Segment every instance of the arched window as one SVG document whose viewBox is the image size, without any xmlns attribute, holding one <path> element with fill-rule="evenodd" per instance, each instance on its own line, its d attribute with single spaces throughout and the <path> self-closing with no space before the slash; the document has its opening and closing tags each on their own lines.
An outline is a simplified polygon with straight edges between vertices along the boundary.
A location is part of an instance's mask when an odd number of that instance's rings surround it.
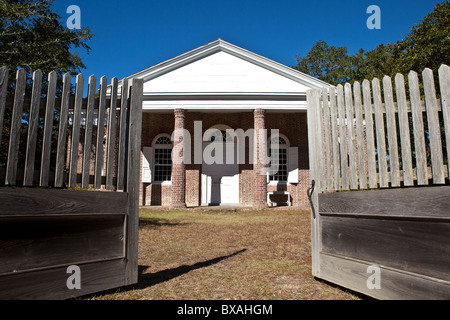
<svg viewBox="0 0 450 320">
<path fill-rule="evenodd" d="M 289 173 L 288 169 L 289 167 L 289 142 L 286 136 L 279 134 L 281 135 L 272 136 L 270 139 L 269 152 L 269 156 L 273 159 L 278 159 L 278 170 L 276 173 L 269 175 L 269 182 L 287 182 Z M 278 148 L 272 147 L 273 144 L 278 144 Z"/>
<path fill-rule="evenodd" d="M 172 165 L 172 157 L 171 159 L 173 145 L 170 136 L 165 134 L 163 134 L 156 137 L 153 143 L 154 152 L 153 181 L 156 182 L 160 182 L 171 181 Z"/>
</svg>

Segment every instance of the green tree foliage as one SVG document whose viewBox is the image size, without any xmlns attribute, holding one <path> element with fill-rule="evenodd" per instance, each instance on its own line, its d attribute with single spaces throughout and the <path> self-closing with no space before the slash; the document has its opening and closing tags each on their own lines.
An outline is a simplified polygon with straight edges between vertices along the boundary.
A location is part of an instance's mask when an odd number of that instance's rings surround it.
<svg viewBox="0 0 450 320">
<path fill-rule="evenodd" d="M 436 71 L 442 63 L 450 64 L 450 1 L 446 0 L 436 5 L 432 12 L 427 15 L 421 22 L 410 28 L 410 33 L 400 40 L 392 44 L 381 44 L 371 51 L 365 51 L 361 48 L 355 55 L 347 55 L 347 47 L 336 47 L 330 46 L 323 40 L 317 41 L 305 57 L 297 57 L 297 65 L 292 67 L 300 71 L 307 73 L 331 84 L 335 85 L 377 77 L 381 79 L 385 75 L 393 76 L 397 73 L 407 74 L 411 70 L 420 72 L 427 67 Z"/>
<path fill-rule="evenodd" d="M 297 56 L 297 65 L 293 67 L 293 68 L 311 75 L 329 83 L 341 83 L 349 81 L 352 79 L 352 59 L 347 53 L 347 47 L 339 47 L 329 46 L 325 41 L 321 40 L 317 41 L 305 57 L 301 57 Z"/>
<path fill-rule="evenodd" d="M 426 16 L 420 23 L 410 28 L 410 33 L 396 44 L 401 52 L 397 60 L 398 66 L 398 71 L 407 71 L 412 70 L 420 72 L 427 67 L 435 71 L 439 68 L 442 63 L 449 64 L 450 60 L 450 0 L 445 1 L 436 5 L 433 11 Z"/>
<path fill-rule="evenodd" d="M 58 13 L 52 10 L 53 0 L 1 0 L 0 5 L 0 64 L 8 67 L 11 77 L 15 78 L 15 71 L 17 67 L 25 68 L 29 74 L 32 70 L 40 69 L 44 75 L 54 70 L 61 74 L 67 72 L 76 73 L 85 67 L 78 53 L 70 51 L 78 48 L 86 50 L 89 54 L 90 48 L 87 43 L 93 36 L 88 27 L 70 30 L 65 25 Z"/>
<path fill-rule="evenodd" d="M 0 66 L 5 66 L 9 69 L 8 90 L 8 97 L 12 97 L 14 93 L 14 86 L 17 68 L 23 68 L 27 71 L 28 77 L 26 92 L 27 97 L 31 97 L 31 73 L 39 68 L 43 74 L 42 97 L 45 97 L 47 85 L 47 74 L 52 71 L 56 71 L 60 79 L 64 73 L 69 72 L 75 74 L 86 68 L 79 54 L 73 50 L 86 50 L 88 54 L 90 50 L 88 42 L 93 36 L 87 27 L 71 30 L 66 27 L 65 22 L 52 7 L 54 0 L 0 0 Z M 8 107 L 5 111 L 0 150 L 0 167 L 5 165 L 7 158 L 12 109 Z M 19 157 L 19 168 L 24 163 L 28 126 L 28 113 L 27 106 L 24 106 L 24 112 L 22 116 L 22 124 L 20 132 Z M 39 169 L 42 140 L 42 134 L 44 119 L 40 117 L 40 126 L 38 130 L 38 136 L 35 168 Z M 54 116 L 52 145 L 56 146 L 59 112 L 55 109 Z M 55 164 L 55 148 L 52 148 L 51 165 Z M 62 87 L 62 81 L 58 80 L 57 95 L 59 95 Z"/>
</svg>

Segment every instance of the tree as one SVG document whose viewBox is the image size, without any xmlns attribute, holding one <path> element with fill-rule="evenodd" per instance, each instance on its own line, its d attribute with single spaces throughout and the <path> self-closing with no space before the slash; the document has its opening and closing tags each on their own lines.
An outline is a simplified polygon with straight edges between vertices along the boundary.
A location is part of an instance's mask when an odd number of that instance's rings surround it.
<svg viewBox="0 0 450 320">
<path fill-rule="evenodd" d="M 33 70 L 40 69 L 44 75 L 55 69 L 59 75 L 66 72 L 76 73 L 85 68 L 79 53 L 71 53 L 72 49 L 81 48 L 90 51 L 87 41 L 94 37 L 88 27 L 70 30 L 64 26 L 58 13 L 52 10 L 53 0 L 2 0 L 0 4 L 0 64 L 9 67 L 11 80 L 15 78 L 15 71 L 17 67 L 25 68 L 29 75 Z"/>
<path fill-rule="evenodd" d="M 346 47 L 336 47 L 330 46 L 323 40 L 317 41 L 305 57 L 297 57 L 297 65 L 292 68 L 309 74 L 333 85 L 342 84 L 346 82 L 361 81 L 365 79 L 371 79 L 375 77 L 381 78 L 385 75 L 393 76 L 397 73 L 407 74 L 411 70 L 421 72 L 426 67 L 430 68 L 436 72 L 440 65 L 450 63 L 450 0 L 446 0 L 436 5 L 432 12 L 427 15 L 420 23 L 410 28 L 410 33 L 396 43 L 382 44 L 370 51 L 359 50 L 356 54 L 348 56 Z"/>
<path fill-rule="evenodd" d="M 398 65 L 398 71 L 404 73 L 409 72 L 410 69 L 419 72 L 428 67 L 436 72 L 442 63 L 450 64 L 450 1 L 447 0 L 439 4 L 436 4 L 432 12 L 427 15 L 421 22 L 410 28 L 410 33 L 397 43 L 398 48 L 401 53 L 396 61 Z"/>
<path fill-rule="evenodd" d="M 359 53 L 351 57 L 354 59 L 359 56 L 357 71 L 357 75 L 354 80 L 361 82 L 365 79 L 371 79 L 375 77 L 381 79 L 385 75 L 389 75 L 393 76 L 399 71 L 398 64 L 398 59 L 400 52 L 399 48 L 397 44 L 380 44 L 373 50 L 366 52 L 360 49 Z"/>
<path fill-rule="evenodd" d="M 24 68 L 27 72 L 29 80 L 34 70 L 40 69 L 44 75 L 42 96 L 46 95 L 47 74 L 52 71 L 56 71 L 60 78 L 65 72 L 78 73 L 85 67 L 78 52 L 72 53 L 71 50 L 80 48 L 90 52 L 90 48 L 87 43 L 93 36 L 89 28 L 76 29 L 70 30 L 60 21 L 61 17 L 52 8 L 53 0 L 1 0 L 0 5 L 0 66 L 7 66 L 9 70 L 9 97 L 14 94 L 14 86 L 17 68 Z M 3 131 L 0 149 L 0 167 L 5 165 L 7 157 L 11 116 L 11 108 L 6 108 L 5 113 Z M 19 165 L 24 163 L 28 124 L 28 110 L 24 110 L 20 136 Z M 55 110 L 53 144 L 55 144 L 58 114 L 58 110 Z M 42 132 L 43 118 L 40 119 L 39 137 L 42 138 Z M 40 153 L 41 141 L 38 139 L 37 148 L 38 155 Z M 39 165 L 40 157 L 36 157 L 36 169 Z M 58 91 L 61 91 L 62 83 L 58 81 Z M 27 95 L 31 95 L 30 88 L 26 88 Z M 52 150 L 52 158 L 55 158 L 55 150 Z"/>
<path fill-rule="evenodd" d="M 339 47 L 329 46 L 325 41 L 321 40 L 317 41 L 305 57 L 301 57 L 297 56 L 297 65 L 293 67 L 295 69 L 313 76 L 331 84 L 336 84 L 350 81 L 352 76 L 352 61 L 350 57 L 347 53 L 347 47 Z"/>
</svg>

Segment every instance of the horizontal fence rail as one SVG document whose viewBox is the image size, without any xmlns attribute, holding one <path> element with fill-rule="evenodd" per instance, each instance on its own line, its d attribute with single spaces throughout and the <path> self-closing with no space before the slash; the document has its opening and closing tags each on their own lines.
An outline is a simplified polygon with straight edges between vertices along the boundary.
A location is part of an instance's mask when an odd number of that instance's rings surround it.
<svg viewBox="0 0 450 320">
<path fill-rule="evenodd" d="M 432 69 L 424 69 L 421 76 L 412 70 L 406 78 L 398 73 L 393 80 L 388 76 L 378 79 L 307 91 L 308 117 L 308 134 L 311 188 L 307 191 L 311 204 L 311 229 L 312 275 L 378 299 L 450 299 L 450 277 L 448 272 L 450 263 L 450 200 L 449 196 L 450 124 L 450 68 L 443 64 L 438 71 L 438 77 L 434 77 Z M 376 269 L 377 275 L 371 273 Z"/>
<path fill-rule="evenodd" d="M 308 94 L 308 105 L 316 108 L 309 108 L 317 135 L 313 148 L 314 156 L 318 156 L 317 171 L 321 176 L 316 182 L 320 192 L 331 191 L 359 190 L 381 188 L 447 184 L 450 173 L 448 166 L 450 155 L 450 67 L 442 64 L 438 72 L 438 78 L 434 77 L 432 70 L 427 68 L 422 73 L 422 81 L 416 72 L 411 71 L 406 78 L 398 73 L 393 80 L 387 75 L 381 81 L 376 78 L 342 86 L 311 90 Z M 434 83 L 440 83 L 437 89 Z"/>
<path fill-rule="evenodd" d="M 139 184 L 142 120 L 143 79 L 134 79 L 124 82 L 120 93 L 117 78 L 113 78 L 109 87 L 105 76 L 100 78 L 97 92 L 97 77 L 90 75 L 86 91 L 83 74 L 78 74 L 73 85 L 71 73 L 66 73 L 59 80 L 56 72 L 50 72 L 46 80 L 40 70 L 34 71 L 31 79 L 27 79 L 26 69 L 18 69 L 15 83 L 8 83 L 8 69 L 3 66 L 0 70 L 0 203 L 0 299 L 65 299 L 137 283 L 138 277 L 138 262 Z M 78 289 L 74 291 L 67 284 L 69 266 L 78 266 L 80 275 Z"/>
</svg>

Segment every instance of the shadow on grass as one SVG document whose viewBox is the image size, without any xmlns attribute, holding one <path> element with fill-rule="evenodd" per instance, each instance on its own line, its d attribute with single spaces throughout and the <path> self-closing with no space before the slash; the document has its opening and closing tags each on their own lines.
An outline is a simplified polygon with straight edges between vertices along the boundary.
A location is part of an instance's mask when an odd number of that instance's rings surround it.
<svg viewBox="0 0 450 320">
<path fill-rule="evenodd" d="M 153 273 L 144 273 L 150 266 L 139 266 L 139 273 L 138 284 L 132 286 L 132 289 L 143 289 L 160 283 L 165 282 L 182 275 L 194 270 L 210 266 L 218 263 L 224 260 L 244 252 L 248 249 L 243 249 L 228 255 L 219 257 L 202 262 L 199 262 L 192 265 L 183 265 L 176 268 L 168 269 Z"/>
<path fill-rule="evenodd" d="M 186 223 L 174 222 L 167 219 L 153 218 L 140 218 L 139 221 L 139 227 L 154 227 L 169 226 L 173 226 L 186 225 L 189 223 Z"/>
<path fill-rule="evenodd" d="M 98 298 L 103 295 L 124 293 L 133 290 L 141 290 L 172 279 L 180 276 L 194 270 L 210 266 L 237 255 L 246 251 L 247 249 L 243 249 L 231 254 L 219 257 L 202 262 L 199 262 L 192 265 L 183 265 L 176 268 L 168 269 L 153 273 L 144 273 L 150 266 L 138 265 L 138 283 L 136 284 L 119 288 L 111 289 L 91 294 L 76 298 L 77 299 L 87 299 Z"/>
</svg>

